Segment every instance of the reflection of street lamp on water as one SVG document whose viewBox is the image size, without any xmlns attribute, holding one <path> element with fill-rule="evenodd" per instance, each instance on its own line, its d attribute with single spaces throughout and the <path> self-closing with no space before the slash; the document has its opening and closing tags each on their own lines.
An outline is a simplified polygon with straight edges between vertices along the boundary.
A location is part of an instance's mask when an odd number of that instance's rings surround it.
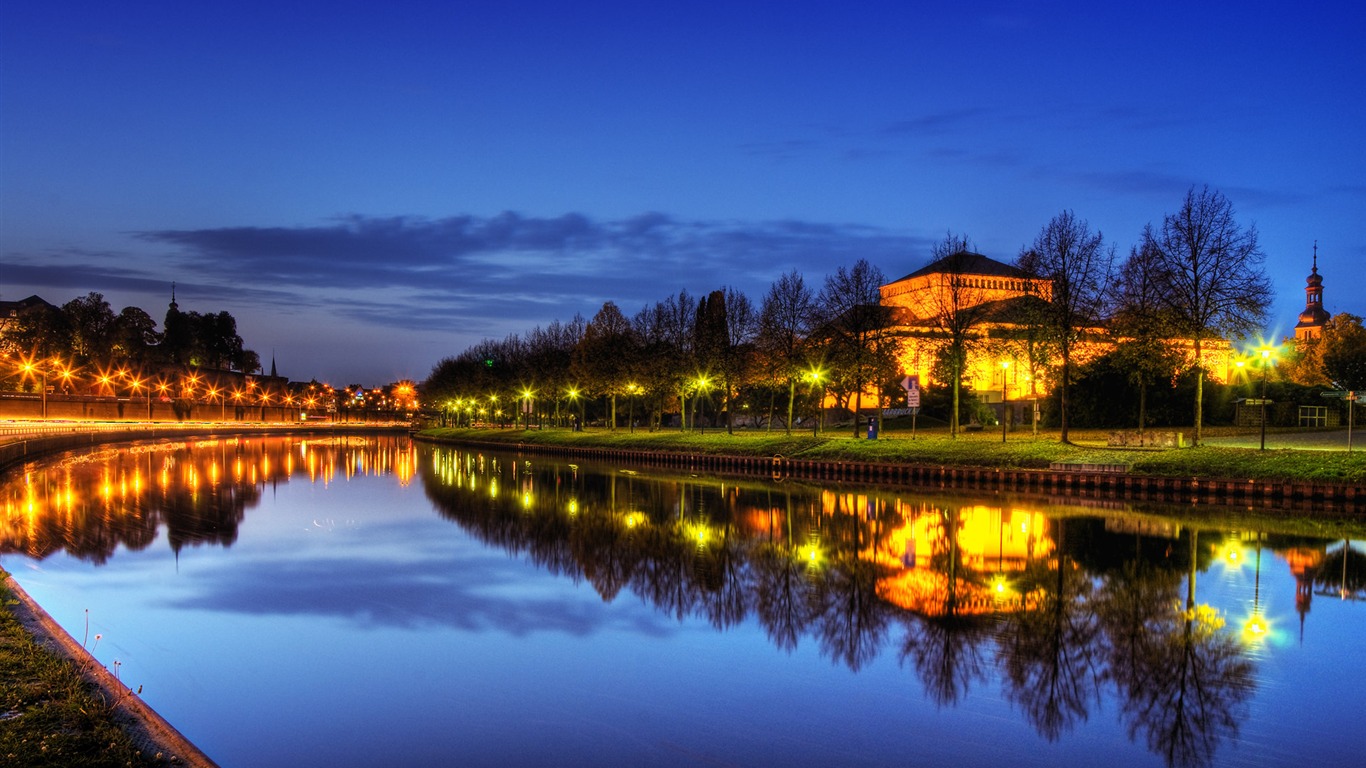
<svg viewBox="0 0 1366 768">
<path fill-rule="evenodd" d="M 1259 603 L 1260 583 L 1260 565 L 1261 539 L 1259 533 L 1257 542 L 1255 572 L 1254 581 L 1254 604 L 1251 616 L 1244 626 L 1244 634 L 1251 639 L 1259 639 L 1267 633 L 1268 629 L 1267 623 L 1261 612 Z"/>
</svg>

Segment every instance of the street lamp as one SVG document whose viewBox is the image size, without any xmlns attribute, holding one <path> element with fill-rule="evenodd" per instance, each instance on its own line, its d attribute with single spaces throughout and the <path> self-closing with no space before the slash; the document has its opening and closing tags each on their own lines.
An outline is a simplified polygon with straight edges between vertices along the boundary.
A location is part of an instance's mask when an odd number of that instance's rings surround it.
<svg viewBox="0 0 1366 768">
<path fill-rule="evenodd" d="M 226 393 L 222 393 L 220 397 L 220 391 L 215 387 L 210 385 L 206 392 L 206 395 L 210 404 L 215 397 L 220 398 L 220 421 L 225 421 L 225 407 Z"/>
<path fill-rule="evenodd" d="M 822 380 L 823 374 L 822 370 L 818 368 L 811 368 L 805 376 L 811 381 L 810 392 L 813 398 L 815 397 L 816 387 Z M 821 424 L 823 420 L 823 389 L 822 387 L 821 399 L 816 401 L 816 418 L 813 423 L 813 436 L 818 435 Z"/>
<path fill-rule="evenodd" d="M 524 388 L 521 393 L 523 401 L 522 414 L 524 431 L 529 430 L 529 421 L 532 409 L 532 398 L 534 394 L 529 388 Z"/>
<path fill-rule="evenodd" d="M 628 404 L 628 426 L 629 432 L 634 433 L 634 402 L 636 394 L 640 391 L 641 387 L 637 384 L 633 382 L 627 384 L 627 390 L 629 399 Z"/>
<path fill-rule="evenodd" d="M 1276 362 L 1271 348 L 1263 347 L 1260 351 L 1262 374 L 1260 405 L 1261 416 L 1260 421 L 1260 450 L 1265 450 L 1266 444 L 1266 391 L 1268 368 Z"/>
<path fill-rule="evenodd" d="M 1001 418 L 1002 426 L 1002 442 L 1005 443 L 1007 439 L 1007 422 L 1008 406 L 1007 383 L 1007 372 L 1010 365 L 1010 361 L 1004 360 L 1000 363 L 1002 371 L 1002 414 Z"/>
<path fill-rule="evenodd" d="M 693 426 L 695 430 L 698 427 L 696 418 L 698 405 L 704 395 L 710 389 L 710 382 L 708 377 L 700 375 L 695 381 L 698 394 L 694 399 L 693 418 Z M 705 403 L 702 403 L 703 413 L 703 417 L 705 417 Z M 704 434 L 705 430 L 703 427 L 702 431 Z"/>
<path fill-rule="evenodd" d="M 580 393 L 578 389 L 572 387 L 567 390 L 567 396 L 571 402 L 571 411 L 574 404 L 578 403 Z M 578 423 L 575 426 L 575 430 L 582 428 L 583 414 L 583 408 L 581 403 L 580 406 L 580 411 Z"/>
<path fill-rule="evenodd" d="M 33 376 L 36 372 L 41 378 L 41 418 L 47 419 L 47 400 L 46 396 L 47 384 L 47 371 L 45 365 L 48 361 L 44 360 L 37 365 L 30 361 L 25 361 L 21 366 L 21 370 L 25 376 Z"/>
</svg>

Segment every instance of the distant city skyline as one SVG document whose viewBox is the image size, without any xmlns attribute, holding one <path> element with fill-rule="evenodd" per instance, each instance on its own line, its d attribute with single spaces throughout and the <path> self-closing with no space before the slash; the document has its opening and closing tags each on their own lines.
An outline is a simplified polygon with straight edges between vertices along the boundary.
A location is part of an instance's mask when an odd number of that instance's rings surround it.
<svg viewBox="0 0 1366 768">
<path fill-rule="evenodd" d="M 1276 296 L 1264 334 L 1273 341 L 1292 334 L 1316 240 L 1327 311 L 1366 315 L 1366 299 L 1354 281 L 1365 263 L 1366 157 L 1359 134 L 1366 123 L 1366 11 L 1351 3 L 1253 6 L 1161 3 L 1110 10 L 1076 3 L 997 3 L 955 8 L 896 3 L 790 5 L 778 16 L 766 4 L 393 4 L 271 4 L 207 8 L 174 4 L 7 4 L 0 8 L 0 300 L 36 294 L 56 305 L 98 290 L 115 309 L 139 305 L 160 322 L 174 283 L 182 310 L 233 313 L 245 343 L 291 378 L 369 385 L 425 377 L 433 365 L 479 341 L 595 313 L 609 299 L 628 314 L 684 289 L 695 296 L 733 285 L 758 302 L 773 280 L 795 268 L 816 288 L 835 269 L 865 257 L 892 281 L 923 266 L 947 229 L 971 237 L 979 252 L 1008 263 L 1059 210 L 1072 209 L 1126 256 L 1144 227 L 1176 209 L 1190 186 L 1210 185 L 1232 200 L 1241 226 L 1257 226 Z"/>
</svg>

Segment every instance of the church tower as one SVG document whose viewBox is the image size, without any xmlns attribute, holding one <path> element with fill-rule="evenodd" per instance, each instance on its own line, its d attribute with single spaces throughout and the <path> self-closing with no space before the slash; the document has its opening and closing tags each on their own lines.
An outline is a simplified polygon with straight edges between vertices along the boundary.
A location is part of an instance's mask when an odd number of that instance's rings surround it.
<svg viewBox="0 0 1366 768">
<path fill-rule="evenodd" d="M 1306 281 L 1306 306 L 1299 316 L 1299 320 L 1295 328 L 1295 339 L 1300 340 L 1316 339 L 1321 337 L 1324 325 L 1331 315 L 1323 309 L 1322 302 L 1323 290 L 1322 286 L 1323 280 L 1317 271 L 1317 242 L 1314 243 L 1313 264 L 1311 272 Z"/>
</svg>

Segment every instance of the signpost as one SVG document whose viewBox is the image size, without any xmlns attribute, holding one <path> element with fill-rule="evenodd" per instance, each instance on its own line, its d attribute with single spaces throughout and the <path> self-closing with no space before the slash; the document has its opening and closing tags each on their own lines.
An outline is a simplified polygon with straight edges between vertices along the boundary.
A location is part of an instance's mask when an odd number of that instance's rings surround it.
<svg viewBox="0 0 1366 768">
<path fill-rule="evenodd" d="M 912 417 L 912 440 L 915 436 L 916 426 L 916 421 L 921 404 L 920 397 L 919 378 L 917 374 L 905 376 L 901 382 L 902 387 L 907 391 L 907 407 L 911 409 Z"/>
<path fill-rule="evenodd" d="M 1348 453 L 1352 452 L 1353 448 L 1353 434 L 1354 408 L 1355 402 L 1365 393 L 1359 393 L 1354 391 L 1338 390 L 1320 392 L 1322 397 L 1330 399 L 1339 399 L 1347 401 L 1348 417 Z"/>
</svg>

